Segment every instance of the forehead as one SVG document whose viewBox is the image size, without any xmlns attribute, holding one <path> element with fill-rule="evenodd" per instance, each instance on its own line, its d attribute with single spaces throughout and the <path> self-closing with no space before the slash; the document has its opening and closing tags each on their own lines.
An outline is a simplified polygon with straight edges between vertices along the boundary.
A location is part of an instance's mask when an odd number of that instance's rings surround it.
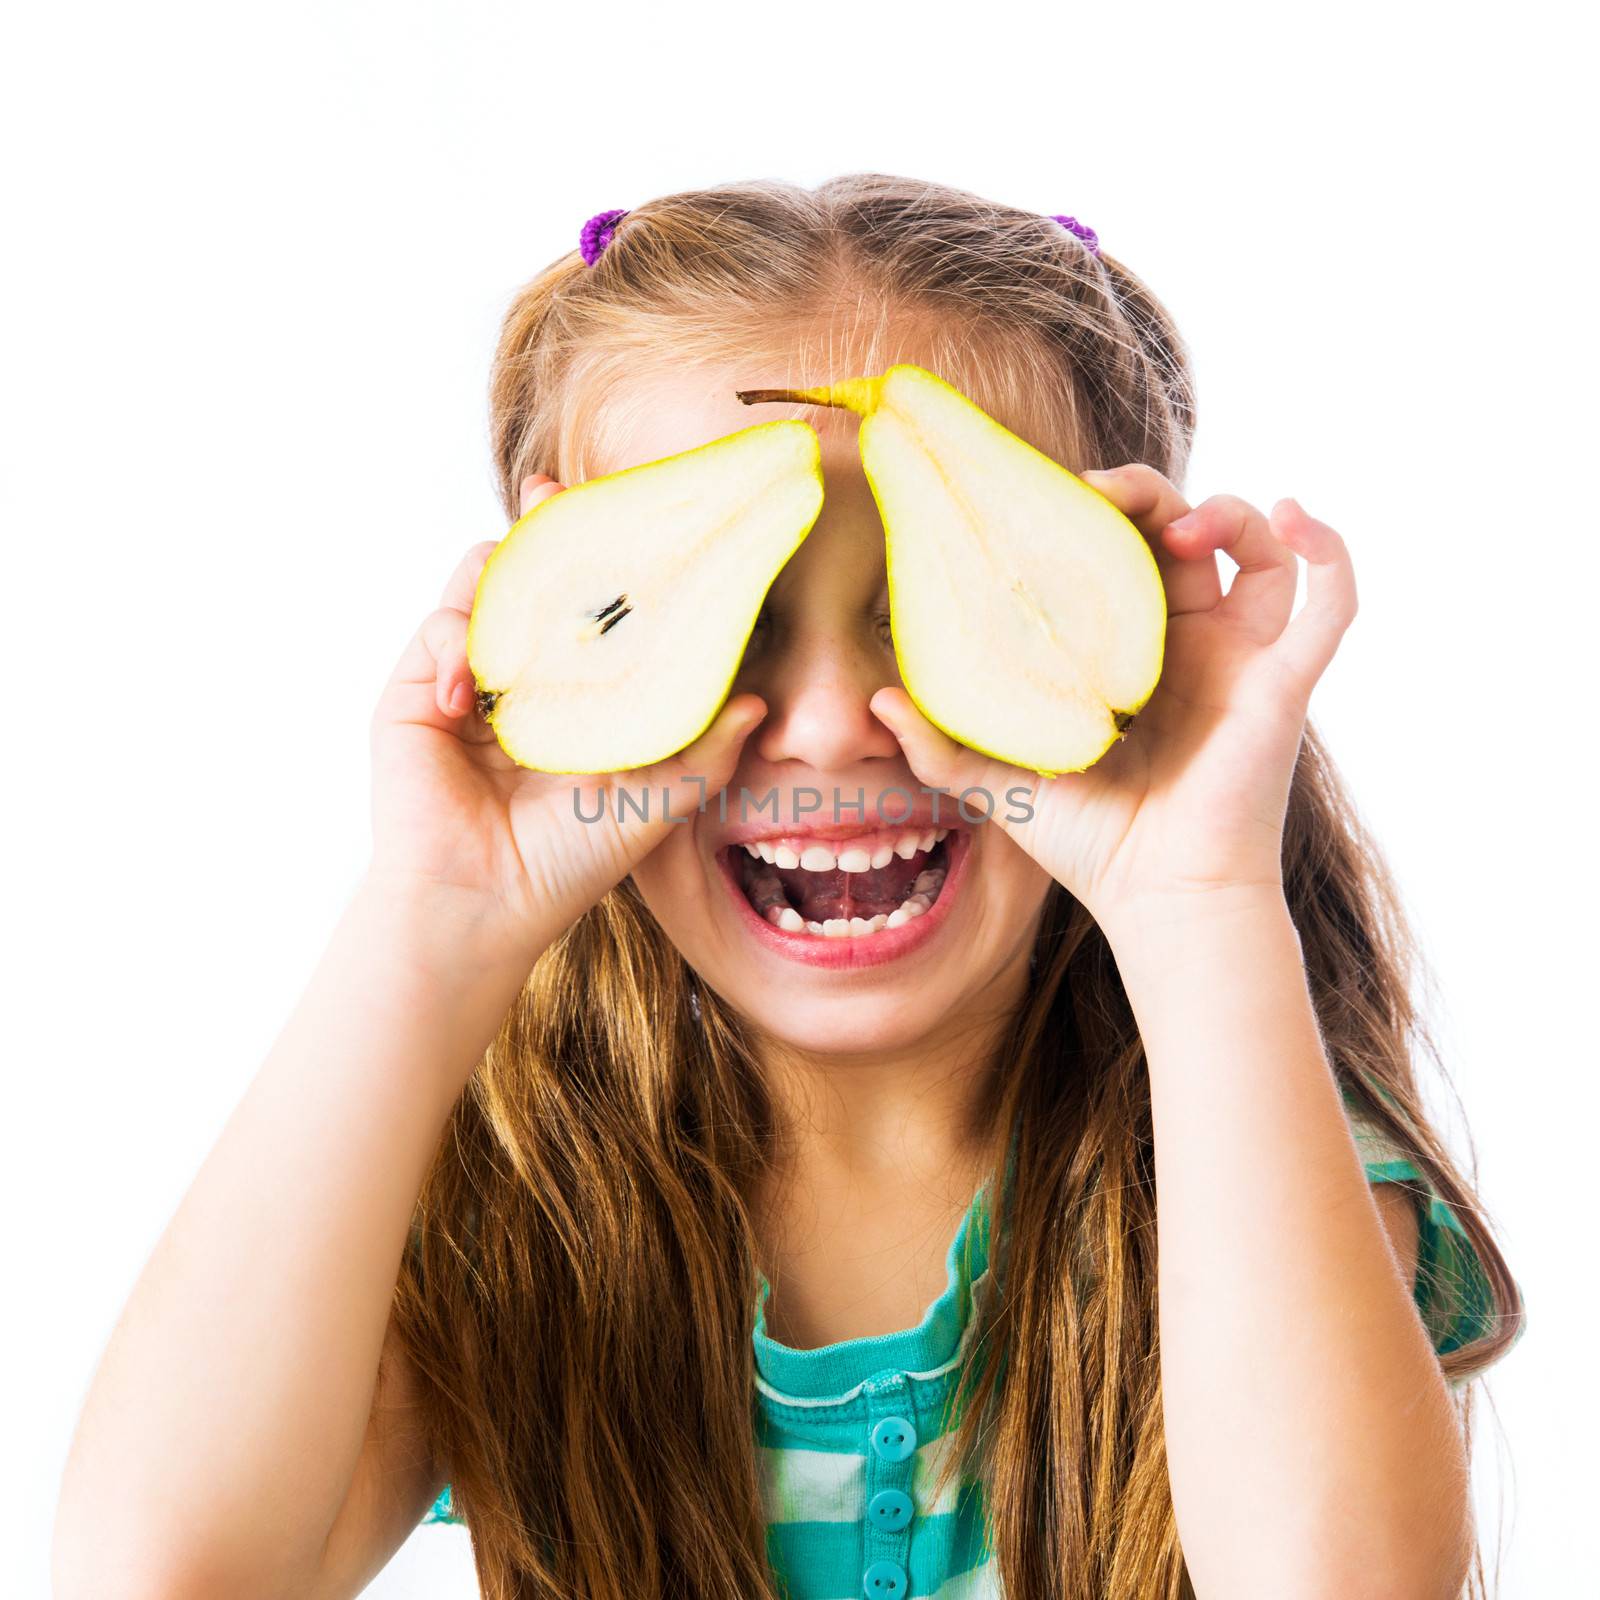
<svg viewBox="0 0 1600 1600">
<path fill-rule="evenodd" d="M 655 461 L 763 422 L 798 416 L 816 428 L 821 447 L 825 502 L 812 535 L 778 581 L 787 589 L 797 574 L 825 558 L 858 574 L 863 564 L 883 566 L 882 527 L 857 448 L 858 417 L 845 409 L 786 404 L 746 405 L 735 397 L 737 388 L 794 387 L 802 381 L 787 362 L 755 359 L 667 373 L 643 374 L 625 386 L 593 420 L 587 463 L 589 477 Z"/>
<path fill-rule="evenodd" d="M 771 404 L 748 406 L 736 398 L 737 389 L 786 386 L 793 381 L 785 365 L 765 358 L 731 363 L 708 363 L 662 371 L 646 371 L 614 381 L 595 408 L 589 431 L 586 477 L 615 472 L 685 451 L 757 424 L 787 417 L 800 417 L 815 426 L 827 449 L 830 439 L 845 438 L 853 442 L 856 420 L 852 414 L 818 407 Z"/>
<path fill-rule="evenodd" d="M 940 375 L 1000 422 L 1059 460 L 1071 449 L 1071 401 L 1064 384 L 1040 385 L 1038 370 L 1025 359 L 960 330 L 943 328 L 835 341 L 813 330 L 773 349 L 752 349 L 748 356 L 705 357 L 667 362 L 646 353 L 612 360 L 593 385 L 577 434 L 576 482 L 684 452 L 758 423 L 793 417 L 807 421 L 818 431 L 828 487 L 863 475 L 855 446 L 860 418 L 843 408 L 781 403 L 743 404 L 736 391 L 760 388 L 810 388 L 882 372 L 899 361 L 919 364 Z M 1055 405 L 1039 405 L 1041 390 L 1055 395 Z"/>
</svg>

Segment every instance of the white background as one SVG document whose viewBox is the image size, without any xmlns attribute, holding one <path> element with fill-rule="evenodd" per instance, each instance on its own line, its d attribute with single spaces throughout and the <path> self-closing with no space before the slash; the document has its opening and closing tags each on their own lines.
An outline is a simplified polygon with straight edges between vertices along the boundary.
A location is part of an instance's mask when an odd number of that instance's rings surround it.
<svg viewBox="0 0 1600 1600">
<path fill-rule="evenodd" d="M 1483 1410 L 1477 1479 L 1488 1547 L 1505 1512 L 1504 1596 L 1572 1595 L 1592 1581 L 1596 1411 L 1592 1373 L 1593 1011 L 1594 259 L 1580 233 L 1594 193 L 1578 120 L 1580 51 L 1539 5 L 1481 24 L 1462 6 L 1044 8 L 1035 22 L 1013 8 L 707 5 L 640 9 L 352 3 L 176 6 L 52 5 L 9 31 L 0 85 L 5 171 L 3 494 L 8 775 L 4 788 L 8 1288 L 3 1552 L 14 1595 L 44 1595 L 49 1518 L 70 1429 L 96 1357 L 141 1263 L 303 984 L 364 857 L 368 709 L 399 650 L 467 543 L 501 533 L 486 447 L 484 384 L 498 318 L 512 289 L 574 243 L 590 213 L 713 180 L 877 170 L 942 179 L 1042 212 L 1076 213 L 1165 298 L 1194 348 L 1202 414 L 1189 494 L 1295 495 L 1352 543 L 1363 608 L 1313 707 L 1399 875 L 1444 995 L 1439 1024 L 1479 1154 L 1482 1192 L 1530 1304 L 1530 1333 L 1490 1380 L 1505 1438 Z M 423 1528 L 369 1593 L 437 1597 L 473 1593 L 464 1533 Z"/>
</svg>

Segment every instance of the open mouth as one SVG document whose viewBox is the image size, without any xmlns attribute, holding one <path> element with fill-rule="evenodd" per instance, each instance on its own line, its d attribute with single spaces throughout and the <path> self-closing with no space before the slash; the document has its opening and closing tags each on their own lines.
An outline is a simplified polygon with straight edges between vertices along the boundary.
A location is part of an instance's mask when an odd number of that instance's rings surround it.
<svg viewBox="0 0 1600 1600">
<path fill-rule="evenodd" d="M 824 939 L 862 939 L 900 928 L 930 912 L 943 892 L 951 863 L 950 828 L 889 830 L 855 839 L 826 841 L 815 838 L 772 838 L 729 847 L 732 873 L 756 915 L 782 932 Z"/>
</svg>

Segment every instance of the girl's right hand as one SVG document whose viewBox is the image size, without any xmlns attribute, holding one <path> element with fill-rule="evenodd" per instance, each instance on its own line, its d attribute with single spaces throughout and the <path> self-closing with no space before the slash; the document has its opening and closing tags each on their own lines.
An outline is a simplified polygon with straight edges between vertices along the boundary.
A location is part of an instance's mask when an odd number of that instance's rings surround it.
<svg viewBox="0 0 1600 1600">
<path fill-rule="evenodd" d="M 476 707 L 476 686 L 465 656 L 467 628 L 480 571 L 496 544 L 488 541 L 470 549 L 396 667 L 379 701 L 372 723 L 374 852 L 371 873 L 387 889 L 423 895 L 434 905 L 444 903 L 504 952 L 506 940 L 525 950 L 530 961 L 631 870 L 632 866 L 730 780 L 745 738 L 767 710 L 758 696 L 743 693 L 728 700 L 704 735 L 678 754 L 650 767 L 593 777 L 545 774 L 518 767 L 503 751 Z M 522 515 L 565 487 L 540 473 L 522 482 Z M 647 822 L 633 813 L 619 823 L 613 797 L 618 786 L 650 804 Z M 672 797 L 667 821 L 661 804 L 664 787 Z"/>
</svg>

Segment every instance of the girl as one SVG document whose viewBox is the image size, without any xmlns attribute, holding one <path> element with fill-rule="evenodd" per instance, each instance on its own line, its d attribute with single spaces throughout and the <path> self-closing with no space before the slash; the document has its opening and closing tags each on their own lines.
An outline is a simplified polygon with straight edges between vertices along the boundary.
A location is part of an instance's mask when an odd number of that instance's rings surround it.
<svg viewBox="0 0 1600 1600">
<path fill-rule="evenodd" d="M 822 436 L 826 507 L 774 585 L 727 704 L 698 743 L 656 768 L 590 781 L 512 767 L 476 711 L 464 634 L 486 545 L 469 551 L 397 666 L 373 720 L 374 856 L 312 983 L 146 1267 L 94 1381 L 64 1482 L 55 1544 L 61 1595 L 351 1596 L 428 1513 L 466 1523 L 489 1597 L 1049 1597 L 1454 1596 L 1481 1580 L 1468 1497 L 1469 1386 L 1522 1332 L 1522 1300 L 1469 1187 L 1425 1117 L 1412 1054 L 1432 1046 L 1412 1003 L 1413 949 L 1389 878 L 1305 712 L 1357 604 L 1343 540 L 1296 505 L 1181 493 L 1195 410 L 1187 357 L 1163 306 L 1079 224 L 873 174 L 804 189 L 762 181 L 678 194 L 599 219 L 514 301 L 494 363 L 492 435 L 507 511 L 779 415 L 805 415 Z M 1171 612 L 1163 680 L 1129 734 L 1090 770 L 1047 782 L 958 746 L 925 722 L 897 682 L 881 532 L 847 411 L 742 407 L 734 392 L 876 374 L 901 359 L 926 365 L 1115 502 L 1152 543 Z M 926 909 L 837 938 L 791 926 L 920 902 Z M 666 790 L 679 823 L 597 801 Z M 1307 603 L 1292 619 L 1298 557 L 1308 562 Z M 1215 552 L 1239 566 L 1224 593 Z"/>
</svg>

